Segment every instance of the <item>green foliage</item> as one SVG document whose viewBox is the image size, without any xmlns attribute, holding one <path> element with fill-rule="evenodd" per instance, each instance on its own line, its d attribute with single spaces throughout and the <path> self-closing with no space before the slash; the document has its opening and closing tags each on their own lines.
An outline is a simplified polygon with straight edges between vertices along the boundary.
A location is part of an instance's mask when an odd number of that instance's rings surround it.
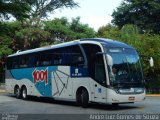
<svg viewBox="0 0 160 120">
<path fill-rule="evenodd" d="M 91 38 L 95 37 L 95 33 L 93 29 L 89 27 L 88 26 L 88 25 L 80 23 L 80 18 L 73 19 L 72 22 L 68 22 L 68 19 L 64 18 L 55 18 L 55 19 L 51 21 L 46 21 L 42 22 L 40 21 L 42 20 L 34 18 L 36 19 L 19 21 L 11 22 L 6 22 L 0 23 L 0 29 L 1 29 L 0 33 L 1 47 L 1 51 L 0 55 L 7 55 L 12 53 L 12 51 L 15 52 L 19 50 L 23 50 L 35 48 L 42 46 L 45 46 L 73 40 L 82 38 L 86 38 L 91 37 Z"/>
<path fill-rule="evenodd" d="M 70 29 L 73 31 L 74 35 L 73 33 L 73 38 L 70 39 L 74 40 L 72 39 L 88 38 L 92 38 L 95 37 L 95 31 L 86 24 L 84 24 L 80 23 L 80 17 L 76 17 L 78 18 L 72 19 L 72 21 L 70 25 Z"/>
<path fill-rule="evenodd" d="M 26 0 L 31 9 L 29 12 L 30 18 L 38 18 L 47 17 L 47 14 L 53 12 L 57 9 L 64 8 L 64 7 L 67 8 L 72 8 L 77 6 L 79 5 L 75 2 L 73 1 L 75 0 Z"/>
<path fill-rule="evenodd" d="M 64 8 L 72 8 L 78 6 L 78 3 L 77 3 L 72 0 L 0 0 L 0 17 L 5 19 L 9 19 L 10 17 L 9 13 L 10 14 L 18 20 L 24 20 L 24 18 L 38 18 L 47 17 L 47 14 L 53 12 L 57 9 Z"/>
<path fill-rule="evenodd" d="M 25 18 L 28 18 L 29 17 L 27 13 L 30 11 L 30 8 L 26 2 L 26 0 L 21 1 L 23 0 L 0 0 L 0 13 L 1 21 L 4 17 L 4 19 L 8 19 L 10 18 L 9 14 L 11 14 L 16 18 L 19 20 L 21 20 Z"/>
<path fill-rule="evenodd" d="M 12 31 L 10 26 L 6 23 L 0 23 L 0 31 L 1 29 L 0 34 L 0 58 L 7 55 L 12 53 L 11 45 L 12 43 L 12 38 L 10 37 L 11 31 Z"/>
<path fill-rule="evenodd" d="M 80 23 L 80 18 L 78 17 L 74 19 L 72 19 L 71 23 L 65 18 L 55 18 L 54 20 L 50 21 L 46 21 L 44 22 L 45 26 L 45 30 L 51 33 L 51 34 L 50 38 L 51 37 L 49 41 L 51 44 L 56 42 L 56 44 L 58 40 L 58 43 L 61 42 L 69 41 L 82 38 L 91 38 L 95 37 L 95 31 L 87 25 L 85 24 Z"/>
<path fill-rule="evenodd" d="M 29 28 L 25 28 L 18 31 L 17 30 L 15 34 L 16 42 L 19 46 L 17 46 L 18 48 L 16 49 L 23 50 L 36 48 L 40 46 L 40 42 L 42 42 L 46 40 L 47 40 L 50 35 L 51 34 L 47 32 L 42 29 L 31 27 Z"/>
<path fill-rule="evenodd" d="M 50 21 L 46 21 L 44 22 L 45 26 L 46 27 L 44 27 L 46 31 L 50 32 L 51 34 L 50 41 L 49 39 L 50 44 L 52 44 L 56 41 L 63 41 L 61 42 L 65 41 L 69 41 L 68 40 L 70 36 L 72 31 L 69 29 L 69 23 L 67 19 L 63 17 L 64 18 L 55 18 L 54 20 Z"/>
<path fill-rule="evenodd" d="M 113 19 L 112 22 L 120 28 L 121 28 L 126 24 L 132 24 L 137 25 L 140 29 L 142 33 L 146 32 L 155 33 L 157 34 L 160 33 L 160 21 L 159 23 L 160 15 L 160 1 L 158 0 L 124 0 L 121 4 L 112 14 Z"/>
<path fill-rule="evenodd" d="M 8 47 L 11 46 L 11 40 L 8 36 L 4 35 L 5 36 L 0 36 L 0 57 L 7 55 L 12 53 L 12 49 Z"/>
<path fill-rule="evenodd" d="M 107 25 L 99 28 L 99 29 L 97 33 L 98 38 L 99 37 L 113 39 L 119 39 L 120 35 L 120 31 L 119 28 L 110 24 Z"/>
</svg>

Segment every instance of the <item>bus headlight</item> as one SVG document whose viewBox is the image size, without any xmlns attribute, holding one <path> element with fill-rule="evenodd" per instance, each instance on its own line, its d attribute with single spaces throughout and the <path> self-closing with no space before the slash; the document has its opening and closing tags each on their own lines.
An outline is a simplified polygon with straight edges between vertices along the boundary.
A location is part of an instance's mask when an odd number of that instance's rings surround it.
<svg viewBox="0 0 160 120">
<path fill-rule="evenodd" d="M 134 88 L 126 89 L 122 88 L 117 91 L 121 94 L 139 94 L 144 92 L 144 88 Z"/>
<path fill-rule="evenodd" d="M 135 93 L 143 93 L 144 92 L 144 88 L 135 88 Z"/>
</svg>

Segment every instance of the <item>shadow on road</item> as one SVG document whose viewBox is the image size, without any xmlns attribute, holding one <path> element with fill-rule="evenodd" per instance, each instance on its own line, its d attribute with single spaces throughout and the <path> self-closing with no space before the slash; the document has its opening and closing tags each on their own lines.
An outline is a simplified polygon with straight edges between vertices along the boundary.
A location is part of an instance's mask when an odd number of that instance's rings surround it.
<svg viewBox="0 0 160 120">
<path fill-rule="evenodd" d="M 89 108 L 93 109 L 108 110 L 112 111 L 117 110 L 128 110 L 141 108 L 141 106 L 131 106 L 134 104 L 128 104 L 130 103 L 126 104 L 120 104 L 119 106 L 115 106 L 107 104 L 100 104 L 94 103 L 90 103 L 87 108 L 84 109 L 91 109 Z M 29 96 L 28 100 L 27 101 L 37 102 L 44 103 L 56 104 L 61 105 L 76 107 L 80 107 L 82 106 L 78 106 L 75 102 L 63 101 L 59 100 L 55 100 L 52 98 L 43 97 L 39 97 Z M 16 99 L 14 95 L 8 94 L 6 95 L 8 96 Z"/>
</svg>

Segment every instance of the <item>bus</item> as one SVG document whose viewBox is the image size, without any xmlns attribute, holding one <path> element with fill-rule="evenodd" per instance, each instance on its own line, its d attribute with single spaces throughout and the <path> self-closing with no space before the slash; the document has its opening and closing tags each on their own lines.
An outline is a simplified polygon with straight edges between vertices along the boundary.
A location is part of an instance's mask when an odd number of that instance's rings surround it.
<svg viewBox="0 0 160 120">
<path fill-rule="evenodd" d="M 83 107 L 87 107 L 88 103 L 92 103 L 110 104 L 117 105 L 123 103 L 132 103 L 142 101 L 145 99 L 145 82 L 143 78 L 143 74 L 141 65 L 140 60 L 138 54 L 134 48 L 124 43 L 114 40 L 107 39 L 103 38 L 86 38 L 73 41 L 50 46 L 23 51 L 19 51 L 16 53 L 8 56 L 7 61 L 7 67 L 5 75 L 6 85 L 6 90 L 10 93 L 14 93 L 17 98 L 27 99 L 29 95 L 30 96 L 46 97 L 50 97 L 56 100 L 61 100 L 74 101 Z"/>
</svg>

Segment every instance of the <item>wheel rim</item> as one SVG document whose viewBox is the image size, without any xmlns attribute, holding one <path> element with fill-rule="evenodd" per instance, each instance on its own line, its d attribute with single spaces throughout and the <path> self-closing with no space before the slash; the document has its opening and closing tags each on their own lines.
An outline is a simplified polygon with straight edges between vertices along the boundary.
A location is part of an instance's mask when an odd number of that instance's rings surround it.
<svg viewBox="0 0 160 120">
<path fill-rule="evenodd" d="M 18 98 L 20 92 L 19 88 L 16 88 L 15 93 Z"/>
<path fill-rule="evenodd" d="M 26 98 L 27 94 L 25 89 L 23 89 L 22 94 L 23 98 Z"/>
</svg>

